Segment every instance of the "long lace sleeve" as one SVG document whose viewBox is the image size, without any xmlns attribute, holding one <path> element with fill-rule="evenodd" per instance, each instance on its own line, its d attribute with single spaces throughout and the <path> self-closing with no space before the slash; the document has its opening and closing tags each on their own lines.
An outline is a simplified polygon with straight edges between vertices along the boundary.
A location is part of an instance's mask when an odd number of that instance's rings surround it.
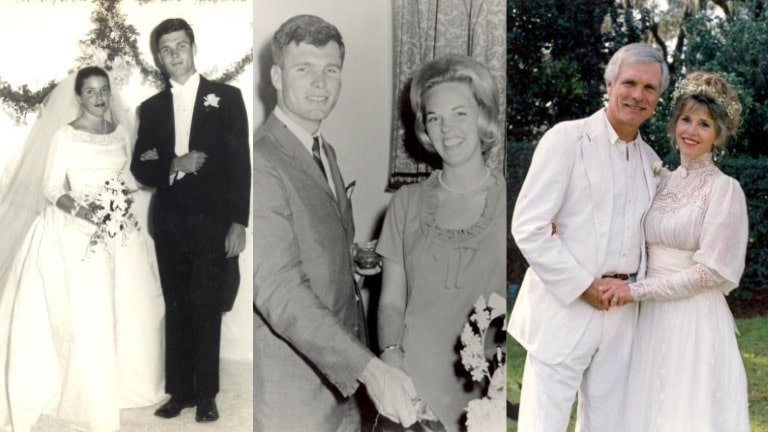
<svg viewBox="0 0 768 432">
<path fill-rule="evenodd" d="M 652 299 L 657 300 L 675 300 L 687 298 L 699 293 L 705 290 L 717 287 L 725 280 L 714 271 L 701 264 L 695 264 L 687 269 L 667 276 L 651 278 L 630 284 L 630 292 L 633 298 L 637 301 Z"/>
<path fill-rule="evenodd" d="M 61 130 L 53 136 L 45 171 L 43 179 L 43 189 L 45 197 L 52 203 L 56 204 L 57 200 L 63 195 L 67 193 L 66 187 L 67 183 L 68 158 L 68 154 L 66 150 L 65 136 Z"/>
</svg>

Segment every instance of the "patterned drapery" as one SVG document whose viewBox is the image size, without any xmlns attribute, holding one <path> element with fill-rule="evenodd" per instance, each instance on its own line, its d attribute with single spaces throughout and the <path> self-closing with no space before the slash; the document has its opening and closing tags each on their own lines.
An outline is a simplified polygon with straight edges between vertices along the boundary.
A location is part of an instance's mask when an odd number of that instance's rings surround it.
<svg viewBox="0 0 768 432">
<path fill-rule="evenodd" d="M 500 137 L 505 137 L 506 86 L 506 0 L 394 0 L 394 103 L 392 119 L 392 135 L 388 190 L 395 190 L 402 185 L 421 181 L 429 176 L 439 158 L 423 149 L 417 140 L 413 131 L 413 116 L 408 95 L 411 78 L 421 65 L 439 56 L 454 52 L 466 54 L 488 67 L 498 86 L 500 104 L 499 119 Z M 487 159 L 488 167 L 503 169 L 504 165 L 505 146 L 502 138 Z"/>
</svg>

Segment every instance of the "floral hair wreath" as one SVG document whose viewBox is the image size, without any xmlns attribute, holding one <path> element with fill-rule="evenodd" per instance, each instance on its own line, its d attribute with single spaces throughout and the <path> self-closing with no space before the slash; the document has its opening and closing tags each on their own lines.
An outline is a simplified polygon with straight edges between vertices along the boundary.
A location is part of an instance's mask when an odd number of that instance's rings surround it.
<svg viewBox="0 0 768 432">
<path fill-rule="evenodd" d="M 726 112 L 731 121 L 735 121 L 740 110 L 738 104 L 734 101 L 727 101 L 725 97 L 718 92 L 714 87 L 708 85 L 696 83 L 687 80 L 683 80 L 676 87 L 672 95 L 672 100 L 676 101 L 679 96 L 693 94 L 702 95 L 711 99 L 726 109 Z"/>
</svg>

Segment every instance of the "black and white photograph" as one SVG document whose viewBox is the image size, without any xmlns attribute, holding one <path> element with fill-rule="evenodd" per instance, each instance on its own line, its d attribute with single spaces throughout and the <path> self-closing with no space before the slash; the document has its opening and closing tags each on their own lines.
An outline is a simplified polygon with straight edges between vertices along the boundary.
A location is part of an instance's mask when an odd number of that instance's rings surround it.
<svg viewBox="0 0 768 432">
<path fill-rule="evenodd" d="M 252 1 L 86 0 L 5 1 L 0 4 L 0 52 L 6 60 L 0 66 L 0 168 L 0 430 L 10 432 L 252 430 L 252 274 L 253 270 L 251 152 L 253 94 Z"/>
<path fill-rule="evenodd" d="M 254 34 L 254 280 L 254 429 L 266 431 L 370 431 L 439 430 L 502 431 L 505 426 L 504 320 L 506 304 L 506 184 L 504 179 L 506 76 L 506 7 L 504 1 L 292 1 L 256 0 Z"/>
</svg>

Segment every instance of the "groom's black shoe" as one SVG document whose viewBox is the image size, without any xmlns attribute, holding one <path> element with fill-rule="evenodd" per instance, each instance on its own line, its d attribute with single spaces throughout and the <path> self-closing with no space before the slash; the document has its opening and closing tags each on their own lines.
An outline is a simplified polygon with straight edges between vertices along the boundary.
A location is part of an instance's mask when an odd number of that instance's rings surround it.
<svg viewBox="0 0 768 432">
<path fill-rule="evenodd" d="M 211 422 L 217 420 L 219 417 L 217 406 L 214 398 L 199 397 L 197 403 L 196 413 L 195 420 L 198 422 Z"/>
<path fill-rule="evenodd" d="M 172 396 L 170 400 L 165 403 L 156 410 L 154 414 L 159 417 L 166 418 L 173 418 L 179 415 L 182 409 L 186 408 L 195 407 L 195 402 L 189 398 L 185 398 Z"/>
</svg>

